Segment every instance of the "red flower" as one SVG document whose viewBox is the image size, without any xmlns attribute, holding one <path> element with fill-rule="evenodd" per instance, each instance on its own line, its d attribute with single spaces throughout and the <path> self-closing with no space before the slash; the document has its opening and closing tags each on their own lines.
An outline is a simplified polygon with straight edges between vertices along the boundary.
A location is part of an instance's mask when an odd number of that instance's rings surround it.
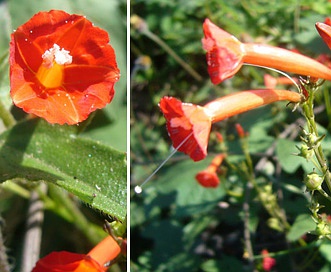
<svg viewBox="0 0 331 272">
<path fill-rule="evenodd" d="M 217 174 L 217 170 L 223 161 L 225 157 L 225 154 L 220 154 L 216 156 L 215 156 L 212 161 L 211 163 L 205 170 L 198 172 L 195 178 L 203 187 L 216 187 L 219 185 L 220 181 Z"/>
<path fill-rule="evenodd" d="M 235 126 L 237 133 L 240 139 L 241 138 L 245 138 L 248 134 L 241 125 L 242 124 L 236 123 Z"/>
<path fill-rule="evenodd" d="M 326 17 L 328 18 L 325 18 L 324 23 L 331 26 L 331 18 L 330 17 Z"/>
<path fill-rule="evenodd" d="M 121 248 L 115 239 L 111 236 L 107 236 L 107 237 L 94 247 L 87 255 L 83 254 L 78 254 L 64 251 L 58 252 L 53 252 L 38 261 L 32 272 L 64 272 L 68 271 L 73 272 L 103 272 L 108 269 L 104 265 L 109 261 L 113 260 L 118 256 L 121 251 Z"/>
<path fill-rule="evenodd" d="M 215 100 L 207 104 L 203 107 L 189 103 L 183 103 L 178 99 L 171 97 L 163 97 L 159 104 L 160 108 L 164 115 L 167 121 L 167 129 L 171 139 L 175 148 L 179 147 L 178 150 L 187 154 L 196 162 L 205 158 L 207 154 L 207 148 L 210 131 L 212 123 L 218 122 L 230 117 L 258 107 L 264 105 L 277 101 L 286 100 L 296 103 L 301 102 L 301 95 L 297 93 L 284 90 L 253 90 L 240 92 L 228 95 Z"/>
<path fill-rule="evenodd" d="M 264 271 L 271 271 L 271 270 L 276 264 L 276 260 L 273 258 L 269 257 L 269 254 L 268 250 L 264 249 L 265 250 L 262 250 L 261 254 L 264 256 L 262 264 Z"/>
<path fill-rule="evenodd" d="M 331 50 L 331 27 L 330 25 L 318 22 L 315 25 L 316 28 L 320 35 L 324 41 L 328 46 Z"/>
<path fill-rule="evenodd" d="M 236 38 L 223 30 L 214 24 L 207 18 L 203 24 L 203 28 L 205 37 L 202 41 L 203 47 L 207 52 L 207 62 L 209 75 L 213 84 L 218 84 L 224 80 L 233 76 L 241 67 L 244 63 L 268 67 L 293 73 L 309 76 L 331 80 L 331 70 L 320 63 L 306 56 L 284 49 L 277 47 L 262 44 L 250 43 L 242 43 Z"/>
<path fill-rule="evenodd" d="M 114 84 L 119 78 L 119 71 L 116 63 L 114 50 L 109 44 L 109 38 L 107 32 L 95 26 L 83 16 L 71 15 L 59 10 L 52 10 L 48 12 L 40 12 L 35 15 L 27 22 L 19 27 L 11 36 L 10 49 L 10 70 L 11 96 L 15 105 L 21 108 L 25 111 L 46 119 L 49 123 L 70 124 L 75 124 L 86 119 L 90 113 L 103 107 L 112 100 L 114 93 Z"/>
</svg>

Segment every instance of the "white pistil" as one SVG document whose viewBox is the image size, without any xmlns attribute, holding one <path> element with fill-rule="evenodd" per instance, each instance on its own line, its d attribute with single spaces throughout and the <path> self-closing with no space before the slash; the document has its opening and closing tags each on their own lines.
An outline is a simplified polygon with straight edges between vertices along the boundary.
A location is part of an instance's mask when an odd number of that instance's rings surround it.
<svg viewBox="0 0 331 272">
<path fill-rule="evenodd" d="M 60 65 L 71 64 L 72 62 L 72 56 L 70 55 L 70 51 L 63 49 L 65 48 L 60 49 L 60 46 L 56 44 L 54 44 L 53 47 L 45 51 L 43 55 L 42 54 L 43 61 L 43 65 L 48 68 L 54 67 L 53 66 L 54 62 Z"/>
</svg>

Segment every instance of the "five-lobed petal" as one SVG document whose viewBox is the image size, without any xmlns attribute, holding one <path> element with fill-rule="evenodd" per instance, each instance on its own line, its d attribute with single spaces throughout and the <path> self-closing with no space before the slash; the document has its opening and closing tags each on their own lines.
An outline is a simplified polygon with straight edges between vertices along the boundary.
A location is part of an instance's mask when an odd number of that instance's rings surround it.
<svg viewBox="0 0 331 272">
<path fill-rule="evenodd" d="M 76 124 L 86 119 L 91 112 L 104 107 L 111 102 L 114 95 L 114 85 L 120 76 L 115 57 L 115 53 L 109 42 L 109 38 L 107 32 L 95 26 L 83 16 L 67 14 L 65 11 L 52 10 L 48 12 L 40 12 L 35 15 L 27 22 L 19 27 L 12 35 L 10 46 L 10 70 L 11 96 L 15 105 L 21 108 L 28 113 L 34 114 L 45 119 L 51 123 L 66 124 Z"/>
</svg>

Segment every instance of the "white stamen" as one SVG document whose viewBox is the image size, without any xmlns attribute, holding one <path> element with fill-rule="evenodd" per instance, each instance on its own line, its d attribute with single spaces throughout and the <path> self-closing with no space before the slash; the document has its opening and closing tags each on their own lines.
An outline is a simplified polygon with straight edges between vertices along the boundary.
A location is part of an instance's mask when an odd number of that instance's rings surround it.
<svg viewBox="0 0 331 272">
<path fill-rule="evenodd" d="M 72 56 L 70 55 L 70 51 L 63 49 L 65 48 L 60 49 L 59 45 L 55 44 L 54 43 L 53 47 L 45 51 L 42 57 L 44 61 L 44 66 L 48 67 L 46 68 L 51 68 L 55 62 L 60 65 L 71 64 L 72 62 Z"/>
</svg>

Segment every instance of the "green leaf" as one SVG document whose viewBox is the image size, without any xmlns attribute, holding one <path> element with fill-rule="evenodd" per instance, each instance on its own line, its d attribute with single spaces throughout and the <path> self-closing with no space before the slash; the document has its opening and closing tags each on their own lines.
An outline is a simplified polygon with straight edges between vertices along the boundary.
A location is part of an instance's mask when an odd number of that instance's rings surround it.
<svg viewBox="0 0 331 272">
<path fill-rule="evenodd" d="M 296 145 L 300 147 L 301 143 L 285 139 L 280 139 L 277 141 L 276 152 L 277 156 L 282 167 L 285 172 L 289 173 L 293 173 L 301 166 L 307 172 L 311 172 L 314 167 L 313 163 L 309 161 L 308 163 L 304 158 L 294 155 L 299 153 L 299 151 L 296 147 Z"/>
<path fill-rule="evenodd" d="M 319 251 L 324 258 L 330 263 L 331 263 L 331 257 L 330 253 L 331 247 L 331 242 L 326 240 L 321 246 L 320 245 Z"/>
<path fill-rule="evenodd" d="M 79 137 L 75 134 L 76 128 L 67 126 L 51 125 L 44 121 L 39 119 L 35 119 L 20 123 L 4 133 L 0 137 L 0 182 L 15 178 L 23 178 L 30 181 L 42 181 L 51 182 L 69 191 L 94 208 L 113 216 L 123 221 L 126 215 L 126 156 L 124 152 L 120 152 L 98 142 L 85 138 Z"/>
<path fill-rule="evenodd" d="M 315 229 L 316 225 L 316 223 L 312 220 L 311 215 L 307 214 L 300 214 L 295 220 L 287 236 L 288 240 L 291 241 L 295 241 L 297 240 L 303 235 L 310 231 L 312 231 Z"/>
<path fill-rule="evenodd" d="M 243 271 L 242 265 L 240 261 L 232 256 L 228 256 L 224 255 L 220 260 L 209 260 L 204 263 L 203 263 L 202 267 L 203 271 L 214 272 L 221 271 L 234 272 L 239 271 Z"/>
<path fill-rule="evenodd" d="M 211 159 L 211 157 L 201 162 L 194 162 L 189 159 L 174 164 L 169 168 L 163 170 L 165 171 L 160 171 L 160 176 L 154 186 L 159 193 L 165 193 L 176 192 L 176 216 L 184 216 L 206 212 L 215 207 L 220 200 L 225 196 L 226 192 L 224 187 L 221 182 L 220 186 L 216 188 L 205 188 L 200 185 L 195 178 L 195 175 L 200 171 L 206 168 Z"/>
</svg>

